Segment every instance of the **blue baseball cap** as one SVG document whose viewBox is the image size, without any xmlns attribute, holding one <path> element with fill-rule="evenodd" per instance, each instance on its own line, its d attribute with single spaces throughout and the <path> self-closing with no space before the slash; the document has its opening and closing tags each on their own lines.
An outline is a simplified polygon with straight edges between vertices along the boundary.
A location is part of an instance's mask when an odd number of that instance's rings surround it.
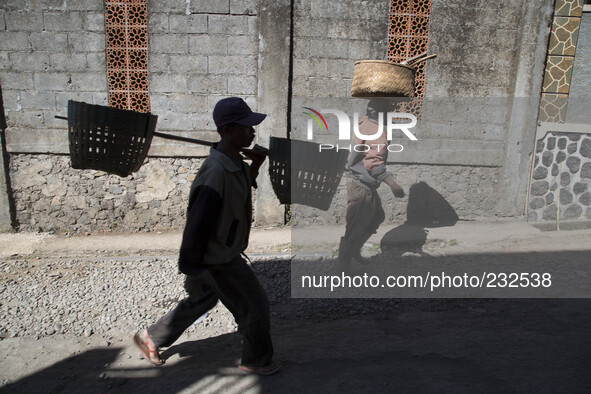
<svg viewBox="0 0 591 394">
<path fill-rule="evenodd" d="M 253 112 L 243 99 L 236 97 L 228 97 L 230 98 L 225 98 L 217 102 L 213 111 L 213 119 L 217 127 L 223 126 L 231 123 L 235 123 L 248 126 L 252 126 L 260 124 L 265 119 L 267 115 L 262 113 Z"/>
</svg>

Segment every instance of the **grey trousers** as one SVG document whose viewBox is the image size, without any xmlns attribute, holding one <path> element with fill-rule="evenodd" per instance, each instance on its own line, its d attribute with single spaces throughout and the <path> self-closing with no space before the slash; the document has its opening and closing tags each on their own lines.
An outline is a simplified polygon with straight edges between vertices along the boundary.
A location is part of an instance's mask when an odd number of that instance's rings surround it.
<svg viewBox="0 0 591 394">
<path fill-rule="evenodd" d="M 188 296 L 179 302 L 177 306 L 148 328 L 148 334 L 157 346 L 171 346 L 180 336 L 183 332 L 201 316 L 215 306 L 219 299 L 233 315 L 243 337 L 242 364 L 249 366 L 265 366 L 272 362 L 273 349 L 270 333 L 270 311 L 268 299 L 253 270 L 240 255 L 239 256 L 230 263 L 217 265 L 211 265 L 199 275 L 186 276 L 185 287 Z"/>
<path fill-rule="evenodd" d="M 346 228 L 344 238 L 351 246 L 355 251 L 359 250 L 372 234 L 376 232 L 380 225 L 385 219 L 385 213 L 377 190 L 371 190 L 364 188 L 353 181 L 350 181 L 347 186 L 348 198 L 347 203 Z"/>
</svg>

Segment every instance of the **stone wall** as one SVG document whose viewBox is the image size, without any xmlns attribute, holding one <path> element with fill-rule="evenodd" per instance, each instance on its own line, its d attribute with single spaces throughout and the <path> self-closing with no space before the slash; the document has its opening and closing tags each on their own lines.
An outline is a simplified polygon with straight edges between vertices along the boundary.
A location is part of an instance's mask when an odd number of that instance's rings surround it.
<svg viewBox="0 0 591 394">
<path fill-rule="evenodd" d="M 537 143 L 530 194 L 528 220 L 545 220 L 549 221 L 564 220 L 591 219 L 591 138 L 587 134 L 549 133 Z"/>
<path fill-rule="evenodd" d="M 44 155 L 11 155 L 10 171 L 17 206 L 17 219 L 21 231 L 91 232 L 96 231 L 160 231 L 183 228 L 185 223 L 185 214 L 191 183 L 203 159 L 169 158 L 150 158 L 140 171 L 124 178 L 98 171 L 88 170 L 83 171 L 70 169 L 68 156 Z"/>
</svg>

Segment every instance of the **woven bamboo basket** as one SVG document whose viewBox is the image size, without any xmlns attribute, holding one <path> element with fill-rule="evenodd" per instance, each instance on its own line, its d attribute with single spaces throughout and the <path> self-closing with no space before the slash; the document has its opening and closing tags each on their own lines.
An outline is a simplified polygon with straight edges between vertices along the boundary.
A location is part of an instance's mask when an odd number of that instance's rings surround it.
<svg viewBox="0 0 591 394">
<path fill-rule="evenodd" d="M 415 89 L 415 68 L 410 66 L 381 60 L 361 60 L 354 63 L 354 71 L 351 92 L 351 97 L 414 97 Z"/>
<path fill-rule="evenodd" d="M 70 100 L 68 104 L 68 129 L 71 167 L 77 169 L 93 169 L 115 174 L 124 177 L 138 170 L 144 162 L 150 146 L 157 122 L 157 116 L 152 114 L 78 102 Z"/>
<path fill-rule="evenodd" d="M 319 145 L 311 142 L 281 138 L 271 137 L 269 149 L 269 172 L 273 189 L 279 200 L 283 204 L 290 204 L 294 203 L 311 206 L 323 210 L 328 210 L 342 177 L 347 159 L 347 151 L 319 151 Z"/>
</svg>

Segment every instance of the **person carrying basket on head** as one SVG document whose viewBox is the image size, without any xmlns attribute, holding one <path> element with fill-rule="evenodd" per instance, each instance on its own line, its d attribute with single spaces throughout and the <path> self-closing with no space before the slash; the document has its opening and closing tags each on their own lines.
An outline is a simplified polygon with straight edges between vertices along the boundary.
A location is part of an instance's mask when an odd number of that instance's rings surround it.
<svg viewBox="0 0 591 394">
<path fill-rule="evenodd" d="M 340 239 L 338 261 L 346 267 L 353 261 L 360 263 L 367 263 L 361 255 L 361 249 L 370 236 L 376 232 L 380 225 L 385 219 L 385 213 L 377 189 L 383 181 L 388 185 L 395 197 L 404 197 L 405 194 L 401 186 L 396 183 L 386 169 L 386 162 L 388 154 L 388 143 L 387 136 L 384 131 L 379 137 L 370 144 L 366 144 L 369 148 L 364 151 L 352 151 L 349 155 L 346 167 L 350 180 L 347 186 L 347 207 L 345 235 Z M 379 113 L 389 113 L 393 108 L 393 104 L 387 99 L 376 98 L 370 100 L 367 105 L 366 115 L 359 121 L 359 132 L 363 135 L 375 135 L 379 128 Z M 353 142 L 356 146 L 367 142 L 355 135 Z"/>
</svg>

